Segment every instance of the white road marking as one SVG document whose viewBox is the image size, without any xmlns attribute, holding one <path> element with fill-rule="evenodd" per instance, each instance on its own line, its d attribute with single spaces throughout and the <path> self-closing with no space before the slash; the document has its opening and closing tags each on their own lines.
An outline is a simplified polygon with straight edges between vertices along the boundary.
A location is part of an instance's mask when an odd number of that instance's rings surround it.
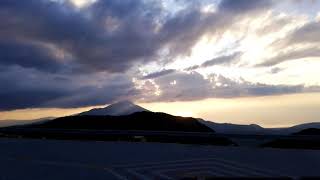
<svg viewBox="0 0 320 180">
<path fill-rule="evenodd" d="M 175 178 L 168 174 L 168 173 L 172 174 L 187 170 L 191 173 L 205 170 L 210 173 L 217 176 L 261 176 L 268 177 L 285 176 L 285 175 L 260 169 L 236 162 L 228 160 L 221 159 L 213 157 L 207 158 L 189 159 L 183 160 L 165 161 L 148 163 L 132 164 L 113 165 L 109 166 L 103 166 L 95 164 L 84 163 L 64 162 L 45 160 L 38 160 L 29 158 L 21 157 L 7 157 L 7 159 L 14 160 L 25 161 L 38 164 L 45 165 L 63 166 L 72 167 L 77 167 L 93 169 L 100 169 L 104 170 L 108 172 L 115 177 L 120 180 L 126 180 L 131 179 L 134 177 L 138 179 L 145 180 L 149 180 L 153 177 L 170 180 Z M 117 169 L 122 169 L 128 173 L 119 171 L 118 173 Z"/>
<path fill-rule="evenodd" d="M 241 173 L 237 173 L 230 171 L 222 169 L 217 169 L 216 167 L 200 166 L 198 167 L 183 167 L 171 169 L 157 171 L 158 173 L 163 174 L 175 174 L 183 172 L 186 170 L 190 171 L 188 172 L 193 172 L 195 170 L 209 170 L 217 176 L 224 176 L 222 177 L 231 176 L 246 176 L 246 174 Z"/>
<path fill-rule="evenodd" d="M 226 159 L 215 158 L 216 161 L 219 161 L 225 165 L 228 164 L 234 167 L 245 168 L 245 169 L 250 171 L 251 172 L 256 172 L 260 174 L 263 173 L 261 174 L 267 173 L 268 175 L 275 176 L 289 176 L 282 173 L 277 172 L 273 172 L 267 169 L 262 169 L 247 165 L 248 164 L 240 163 L 235 161 L 225 160 Z"/>
<path fill-rule="evenodd" d="M 205 171 L 205 170 L 211 173 L 212 175 L 222 177 L 226 177 L 226 175 L 220 172 L 214 171 L 215 170 L 210 170 L 210 168 L 204 167 L 200 167 L 198 168 L 191 168 L 179 169 L 182 170 L 186 170 L 190 171 L 188 172 L 189 174 L 194 172 L 197 171 Z M 168 176 L 172 178 L 170 179 L 175 179 L 169 175 L 168 174 L 169 173 L 174 175 L 171 176 L 178 176 L 178 172 L 179 174 L 182 172 L 177 171 L 177 169 L 173 170 L 163 171 L 157 171 L 155 172 L 161 176 L 165 174 L 167 175 L 165 176 Z M 174 172 L 171 172 L 172 171 Z"/>
<path fill-rule="evenodd" d="M 152 180 L 152 179 L 146 176 L 135 171 L 131 169 L 126 169 L 126 171 L 133 175 L 140 180 Z"/>
<path fill-rule="evenodd" d="M 193 170 L 198 170 L 197 171 L 205 169 L 209 169 L 212 174 L 219 176 L 262 176 L 266 177 L 275 176 L 280 176 L 279 174 L 271 173 L 265 171 L 257 168 L 253 168 L 246 165 L 244 166 L 231 161 L 224 161 L 220 159 L 214 158 L 207 158 L 203 159 L 194 159 L 182 160 L 162 162 L 148 163 L 141 163 L 142 167 L 137 164 L 120 166 L 123 168 L 127 168 L 131 170 L 128 170 L 133 174 L 139 177 L 140 176 L 146 179 L 146 175 L 143 176 L 143 173 L 139 172 L 143 170 L 144 174 L 149 173 L 163 179 L 174 179 L 166 174 L 164 173 L 174 171 L 181 170 L 185 170 L 187 169 L 193 172 Z M 129 167 L 135 166 L 135 168 L 129 168 Z M 192 165 L 194 167 L 188 167 Z M 202 167 L 198 166 L 202 165 Z"/>
<path fill-rule="evenodd" d="M 129 179 L 124 176 L 118 173 L 117 173 L 113 170 L 109 168 L 105 168 L 105 170 L 106 170 L 115 177 L 119 179 L 120 180 L 127 180 Z"/>
<path fill-rule="evenodd" d="M 151 163 L 148 165 L 147 163 L 143 163 L 142 166 L 138 165 L 139 164 L 131 165 L 127 166 L 127 165 L 121 167 L 123 168 L 127 168 L 133 166 L 135 166 L 135 168 L 130 168 L 136 171 L 146 169 L 150 170 L 155 169 L 166 169 L 171 167 L 182 166 L 186 167 L 189 166 L 197 166 L 201 164 L 208 163 L 209 163 L 215 167 L 220 166 L 224 167 L 225 168 L 230 169 L 233 171 L 235 170 L 242 171 L 246 172 L 248 174 L 257 176 L 278 176 L 281 174 L 273 172 L 268 172 L 265 170 L 250 167 L 246 165 L 241 164 L 241 165 L 234 162 L 228 161 L 224 161 L 220 159 L 214 158 L 208 158 L 204 159 L 196 159 L 190 160 L 172 161 L 155 163 Z"/>
<path fill-rule="evenodd" d="M 151 173 L 157 177 L 161 178 L 162 179 L 169 180 L 173 180 L 175 179 L 167 175 L 160 173 L 156 171 L 152 171 Z"/>
</svg>

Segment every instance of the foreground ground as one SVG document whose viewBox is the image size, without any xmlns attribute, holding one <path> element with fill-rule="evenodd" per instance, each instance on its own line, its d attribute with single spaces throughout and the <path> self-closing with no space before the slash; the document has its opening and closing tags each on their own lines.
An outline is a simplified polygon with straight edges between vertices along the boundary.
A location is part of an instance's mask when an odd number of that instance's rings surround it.
<svg viewBox="0 0 320 180">
<path fill-rule="evenodd" d="M 184 177 L 205 176 L 254 176 L 275 177 L 283 176 L 290 177 L 313 176 L 320 176 L 320 151 L 310 150 L 295 150 L 265 149 L 249 147 L 227 147 L 173 144 L 155 143 L 104 142 L 67 141 L 57 140 L 13 139 L 0 138 L 0 180 L 13 180 L 28 179 L 32 180 L 53 179 L 153 179 L 172 179 Z"/>
</svg>

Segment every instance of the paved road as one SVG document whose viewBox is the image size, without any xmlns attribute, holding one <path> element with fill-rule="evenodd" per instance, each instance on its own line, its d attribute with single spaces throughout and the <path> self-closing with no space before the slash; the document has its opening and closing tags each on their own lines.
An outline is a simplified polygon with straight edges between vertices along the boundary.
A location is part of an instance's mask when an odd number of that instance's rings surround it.
<svg viewBox="0 0 320 180">
<path fill-rule="evenodd" d="M 2 170 L 12 168 L 11 173 L 10 171 L 2 172 L 1 179 L 25 179 L 25 177 L 29 177 L 31 179 L 52 179 L 65 177 L 66 178 L 88 179 L 92 178 L 99 179 L 118 179 L 122 180 L 129 179 L 177 179 L 183 177 L 193 177 L 197 176 L 200 177 L 209 176 L 228 177 L 232 176 L 239 177 L 271 177 L 288 176 L 286 175 L 248 166 L 230 161 L 226 161 L 218 158 L 192 159 L 169 161 L 163 161 L 144 163 L 139 163 L 116 165 L 102 165 L 86 163 L 80 163 L 43 160 L 38 160 L 30 158 L 9 157 L 7 158 L 2 158 L 2 163 L 6 162 L 5 168 L 1 168 Z M 22 166 L 20 170 L 18 170 L 20 165 Z M 11 163 L 14 166 L 10 166 Z"/>
<path fill-rule="evenodd" d="M 177 179 L 181 177 L 204 176 L 248 176 L 252 177 L 259 176 L 271 177 L 286 176 L 292 177 L 305 176 L 320 176 L 320 151 L 302 150 L 286 150 L 231 147 L 188 145 L 153 143 L 102 142 L 61 141 L 55 140 L 8 139 L 0 139 L 0 179 L 7 180 L 30 179 L 34 180 L 51 179 L 161 179 Z"/>
</svg>

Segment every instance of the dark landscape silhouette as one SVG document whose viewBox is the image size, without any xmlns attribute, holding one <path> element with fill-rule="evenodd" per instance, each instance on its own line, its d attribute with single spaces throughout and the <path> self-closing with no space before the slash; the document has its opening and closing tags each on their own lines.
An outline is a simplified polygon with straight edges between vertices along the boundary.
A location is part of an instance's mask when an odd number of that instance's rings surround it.
<svg viewBox="0 0 320 180">
<path fill-rule="evenodd" d="M 249 125 L 221 124 L 190 117 L 181 117 L 159 112 L 152 112 L 129 101 L 121 101 L 102 108 L 97 108 L 74 115 L 52 119 L 43 119 L 39 121 L 28 124 L 13 126 L 0 129 L 2 136 L 9 137 L 39 138 L 56 139 L 90 140 L 117 141 L 138 141 L 161 142 L 196 144 L 253 146 L 279 148 L 308 149 L 320 149 L 319 129 L 309 127 L 319 127 L 319 123 L 302 124 L 287 128 L 264 128 L 255 124 Z M 247 139 L 250 143 L 242 143 Z"/>
<path fill-rule="evenodd" d="M 34 128 L 42 128 L 65 129 L 82 129 L 105 130 L 136 130 L 159 131 L 171 131 L 194 132 L 215 132 L 212 129 L 204 125 L 199 122 L 195 118 L 174 116 L 164 113 L 146 112 L 136 112 L 130 115 L 114 116 L 108 116 L 110 115 L 102 116 L 93 116 L 88 115 L 70 116 L 58 118 L 53 120 L 42 123 L 28 126 Z"/>
<path fill-rule="evenodd" d="M 307 128 L 309 129 L 304 129 L 298 132 L 292 134 L 293 136 L 293 138 L 282 138 L 274 140 L 270 142 L 268 142 L 262 145 L 262 147 L 284 148 L 291 149 L 320 149 L 320 129 L 314 128 Z"/>
<path fill-rule="evenodd" d="M 174 116 L 169 114 L 157 112 L 152 112 L 136 105 L 128 101 L 123 101 L 108 106 L 104 108 L 95 109 L 75 115 L 37 122 L 29 124 L 9 127 L 0 129 L 4 136 L 9 137 L 39 138 L 58 139 L 89 140 L 118 141 L 139 141 L 162 142 L 196 144 L 227 145 L 237 145 L 226 137 L 215 135 L 214 130 L 200 122 L 196 119 L 191 117 L 186 117 Z M 127 115 L 129 111 L 133 113 L 128 115 Z M 119 114 L 117 115 L 107 115 L 109 114 Z"/>
</svg>

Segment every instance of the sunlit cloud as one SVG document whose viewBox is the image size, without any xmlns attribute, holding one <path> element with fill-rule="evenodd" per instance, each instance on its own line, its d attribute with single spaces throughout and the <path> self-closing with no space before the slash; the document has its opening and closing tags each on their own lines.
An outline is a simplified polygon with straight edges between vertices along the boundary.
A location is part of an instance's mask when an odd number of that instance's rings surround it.
<svg viewBox="0 0 320 180">
<path fill-rule="evenodd" d="M 76 6 L 78 8 L 82 8 L 88 6 L 98 0 L 70 0 L 72 4 Z"/>
</svg>

